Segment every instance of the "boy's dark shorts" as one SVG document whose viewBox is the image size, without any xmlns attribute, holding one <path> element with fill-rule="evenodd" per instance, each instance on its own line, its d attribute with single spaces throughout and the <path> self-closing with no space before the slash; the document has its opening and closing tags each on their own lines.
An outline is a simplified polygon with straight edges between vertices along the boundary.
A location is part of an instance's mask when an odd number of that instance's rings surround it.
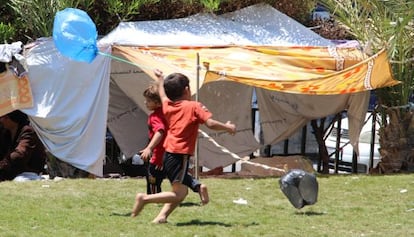
<svg viewBox="0 0 414 237">
<path fill-rule="evenodd" d="M 200 182 L 191 176 L 188 171 L 189 167 L 189 163 L 190 155 L 165 152 L 164 157 L 164 171 L 167 177 L 171 183 L 178 182 L 183 184 L 187 186 L 195 192 L 199 192 Z"/>
</svg>

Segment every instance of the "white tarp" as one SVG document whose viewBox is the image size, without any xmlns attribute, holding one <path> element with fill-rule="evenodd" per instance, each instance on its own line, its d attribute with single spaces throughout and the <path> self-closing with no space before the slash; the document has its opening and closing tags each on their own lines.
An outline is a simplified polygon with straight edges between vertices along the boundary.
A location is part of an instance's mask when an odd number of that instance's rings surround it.
<svg viewBox="0 0 414 237">
<path fill-rule="evenodd" d="M 34 98 L 34 107 L 22 110 L 30 116 L 33 125 L 48 150 L 58 158 L 73 165 L 78 168 L 85 170 L 97 175 L 103 175 L 103 163 L 105 155 L 105 140 L 109 93 L 109 69 L 110 58 L 99 56 L 90 64 L 73 61 L 61 55 L 54 46 L 52 39 L 37 40 L 33 48 L 27 51 L 26 60 Z"/>
</svg>

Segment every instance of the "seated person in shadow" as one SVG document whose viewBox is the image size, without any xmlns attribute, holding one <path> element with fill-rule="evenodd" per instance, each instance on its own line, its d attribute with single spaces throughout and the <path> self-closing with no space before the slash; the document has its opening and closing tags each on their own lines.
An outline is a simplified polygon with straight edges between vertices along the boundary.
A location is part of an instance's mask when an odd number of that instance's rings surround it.
<svg viewBox="0 0 414 237">
<path fill-rule="evenodd" d="M 0 117 L 0 181 L 10 180 L 21 181 L 41 179 L 41 175 L 44 171 L 46 162 L 46 155 L 45 148 L 34 130 L 30 125 L 27 115 L 18 110 L 16 110 Z"/>
</svg>

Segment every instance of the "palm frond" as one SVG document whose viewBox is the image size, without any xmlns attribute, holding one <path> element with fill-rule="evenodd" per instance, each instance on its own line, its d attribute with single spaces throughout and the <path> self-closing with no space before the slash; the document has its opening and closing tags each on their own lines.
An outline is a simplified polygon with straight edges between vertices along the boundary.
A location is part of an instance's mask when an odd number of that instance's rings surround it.
<svg viewBox="0 0 414 237">
<path fill-rule="evenodd" d="M 334 14 L 336 20 L 347 26 L 350 32 L 364 45 L 370 45 L 373 54 L 381 49 L 386 48 L 388 52 L 393 71 L 394 77 L 403 83 L 399 85 L 391 88 L 384 88 L 379 90 L 380 103 L 389 106 L 406 105 L 413 93 L 414 82 L 413 73 L 413 60 L 411 60 L 414 56 L 414 41 L 412 40 L 414 36 L 414 1 L 410 0 L 372 0 L 368 1 L 364 0 L 321 0 L 322 4 Z"/>
</svg>

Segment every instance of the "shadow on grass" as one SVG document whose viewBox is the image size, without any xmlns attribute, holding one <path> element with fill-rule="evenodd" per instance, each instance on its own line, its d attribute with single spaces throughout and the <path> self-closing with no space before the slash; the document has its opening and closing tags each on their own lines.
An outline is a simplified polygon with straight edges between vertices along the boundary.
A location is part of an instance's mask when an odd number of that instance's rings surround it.
<svg viewBox="0 0 414 237">
<path fill-rule="evenodd" d="M 201 204 L 200 203 L 190 202 L 183 202 L 182 204 L 181 202 L 179 206 L 182 207 L 197 206 L 201 206 Z"/>
<path fill-rule="evenodd" d="M 306 211 L 297 211 L 296 210 L 295 215 L 301 215 L 312 216 L 316 216 L 322 215 L 326 214 L 322 212 Z"/>
<path fill-rule="evenodd" d="M 229 227 L 233 227 L 233 224 L 226 223 L 214 221 L 202 221 L 198 219 L 194 219 L 188 222 L 183 222 L 175 224 L 177 226 L 188 226 L 192 225 L 203 226 L 218 226 Z M 251 226 L 255 226 L 259 225 L 258 223 L 254 222 L 246 224 L 235 224 L 239 226 L 240 225 L 246 227 Z"/>
<path fill-rule="evenodd" d="M 111 216 L 115 216 L 126 217 L 130 217 L 131 216 L 131 212 L 125 213 L 119 213 L 113 212 L 109 215 Z"/>
<path fill-rule="evenodd" d="M 110 216 L 129 217 L 131 216 L 131 212 L 124 213 L 112 212 L 111 214 L 110 212 Z M 197 206 L 201 206 L 201 204 L 200 203 L 190 202 L 183 202 L 185 203 L 181 203 L 180 206 L 183 207 Z"/>
<path fill-rule="evenodd" d="M 216 226 L 233 227 L 231 226 L 233 225 L 220 222 L 210 221 L 201 221 L 197 219 L 187 222 L 177 223 L 176 226 L 188 226 L 192 225 L 205 226 L 211 225 L 212 226 Z"/>
</svg>

